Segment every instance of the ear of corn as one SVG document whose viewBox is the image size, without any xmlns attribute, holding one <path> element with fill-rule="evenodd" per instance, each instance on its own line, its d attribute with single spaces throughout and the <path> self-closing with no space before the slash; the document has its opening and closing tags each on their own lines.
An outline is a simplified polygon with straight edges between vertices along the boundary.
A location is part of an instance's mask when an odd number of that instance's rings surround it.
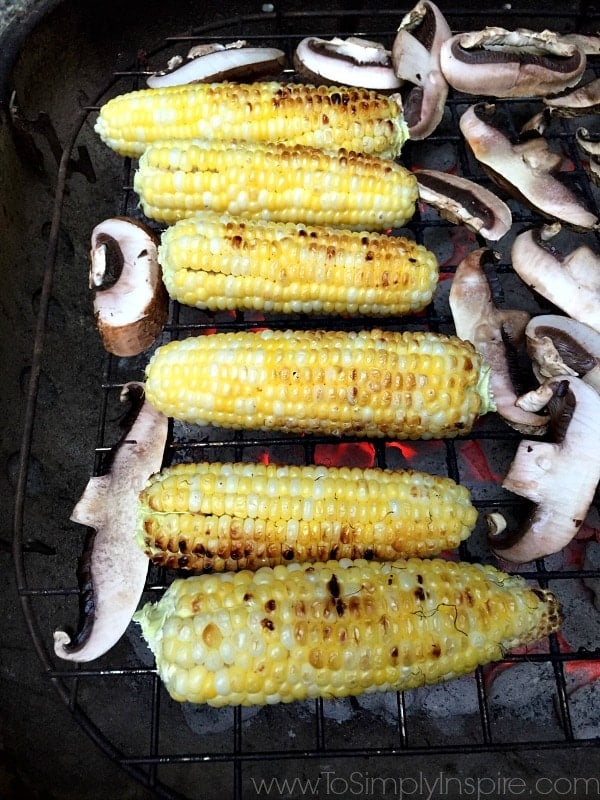
<svg viewBox="0 0 600 800">
<path fill-rule="evenodd" d="M 377 230 L 403 226 L 413 215 L 418 194 L 416 176 L 396 162 L 345 150 L 327 152 L 312 147 L 277 144 L 252 144 L 212 142 L 197 139 L 179 142 L 174 140 L 155 143 L 144 152 L 134 177 L 134 189 L 138 193 L 146 217 L 170 224 L 198 212 L 209 210 L 255 219 Z"/>
<path fill-rule="evenodd" d="M 271 704 L 317 697 L 330 698 L 378 691 L 403 690 L 448 679 L 473 671 L 477 666 L 502 658 L 510 648 L 540 639 L 560 626 L 560 609 L 554 596 L 548 591 L 529 587 L 521 577 L 505 575 L 492 567 L 444 561 L 411 559 L 381 564 L 362 560 L 286 566 L 234 573 L 198 576 L 175 580 L 157 604 L 148 604 L 134 615 L 156 659 L 159 674 L 173 699 L 217 706 Z"/>
<path fill-rule="evenodd" d="M 258 463 L 200 463 L 177 464 L 153 476 L 140 494 L 137 540 L 154 563 L 174 568 L 217 571 L 251 569 L 294 561 L 324 561 L 340 558 L 390 560 L 411 556 L 429 556 L 458 546 L 471 532 L 478 517 L 467 490 L 448 478 L 412 471 L 266 465 Z"/>
<path fill-rule="evenodd" d="M 244 84 L 226 83 L 192 84 L 136 91 L 120 95 L 108 101 L 101 110 L 94 128 L 105 143 L 121 155 L 139 157 L 148 145 L 159 139 L 186 139 L 201 138 L 222 141 L 278 141 L 334 150 L 341 148 L 395 158 L 408 137 L 408 130 L 397 99 L 364 89 L 261 82 Z"/>
<path fill-rule="evenodd" d="M 438 268 L 435 256 L 424 247 L 404 237 L 285 223 L 254 221 L 206 212 L 168 227 L 162 235 L 159 256 L 165 284 L 171 297 L 187 305 L 214 310 L 232 309 L 277 312 L 395 315 L 418 311 L 428 305 L 437 286 Z"/>
<path fill-rule="evenodd" d="M 171 342 L 157 349 L 147 365 L 146 399 L 167 416 L 200 425 L 338 435 L 383 436 L 397 438 L 441 438 L 467 432 L 477 417 L 493 407 L 489 392 L 489 369 L 471 344 L 457 338 L 429 332 L 396 332 L 377 330 L 356 332 L 263 330 L 256 332 L 218 333 Z"/>
</svg>

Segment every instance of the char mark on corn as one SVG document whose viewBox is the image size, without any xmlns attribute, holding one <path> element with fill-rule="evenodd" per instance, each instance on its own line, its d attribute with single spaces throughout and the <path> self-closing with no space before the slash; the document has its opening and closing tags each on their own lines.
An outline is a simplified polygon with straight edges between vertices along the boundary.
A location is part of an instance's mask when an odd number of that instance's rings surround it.
<svg viewBox="0 0 600 800">
<path fill-rule="evenodd" d="M 162 235 L 159 256 L 164 282 L 171 297 L 183 304 L 209 310 L 259 310 L 278 313 L 309 313 L 397 315 L 420 311 L 431 302 L 438 280 L 438 265 L 435 256 L 424 247 L 404 237 L 297 224 L 255 221 L 207 212 L 169 226 Z"/>
<path fill-rule="evenodd" d="M 148 604 L 134 615 L 156 659 L 157 670 L 173 699 L 216 706 L 271 704 L 320 697 L 327 699 L 378 691 L 405 690 L 471 673 L 477 666 L 502 659 L 511 648 L 541 639 L 559 628 L 561 615 L 557 599 L 548 591 L 529 587 L 522 577 L 501 573 L 493 567 L 435 559 L 413 560 L 379 563 L 362 560 L 268 567 L 259 570 L 196 576 L 175 580 L 157 604 Z"/>
<path fill-rule="evenodd" d="M 489 392 L 489 370 L 473 346 L 455 337 L 429 332 L 395 332 L 374 329 L 369 331 L 265 331 L 209 334 L 168 343 L 155 351 L 146 369 L 146 399 L 169 417 L 190 423 L 230 428 L 403 439 L 442 438 L 468 432 L 477 418 L 493 407 Z"/>
<path fill-rule="evenodd" d="M 107 145 L 123 156 L 139 157 L 148 145 L 159 139 L 175 140 L 201 138 L 217 141 L 242 141 L 253 142 L 278 141 L 333 150 L 341 148 L 396 158 L 409 135 L 399 103 L 394 98 L 365 89 L 278 83 L 273 81 L 245 84 L 228 83 L 192 84 L 134 91 L 117 96 L 102 106 L 94 129 Z"/>
<path fill-rule="evenodd" d="M 244 463 L 199 462 L 174 465 L 153 476 L 139 496 L 137 540 L 154 564 L 197 571 L 254 570 L 293 561 L 306 562 L 348 558 L 391 560 L 413 556 L 427 557 L 456 547 L 469 536 L 478 518 L 467 489 L 448 478 L 415 471 Z"/>
<path fill-rule="evenodd" d="M 245 218 L 350 228 L 361 230 L 384 230 L 402 226 L 413 216 L 418 193 L 416 175 L 396 162 L 348 150 L 330 152 L 302 145 L 290 146 L 279 143 L 256 144 L 212 142 L 197 139 L 178 142 L 174 140 L 157 142 L 144 152 L 134 177 L 134 189 L 139 195 L 142 208 L 148 218 L 170 224 L 203 211 L 224 212 Z"/>
</svg>

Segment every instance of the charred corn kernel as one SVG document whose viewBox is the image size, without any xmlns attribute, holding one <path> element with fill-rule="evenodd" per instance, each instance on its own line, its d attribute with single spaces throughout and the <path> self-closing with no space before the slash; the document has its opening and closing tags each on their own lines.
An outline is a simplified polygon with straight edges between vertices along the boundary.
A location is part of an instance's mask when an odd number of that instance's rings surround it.
<svg viewBox="0 0 600 800">
<path fill-rule="evenodd" d="M 171 342 L 155 350 L 146 370 L 146 399 L 168 417 L 200 425 L 306 433 L 416 439 L 449 437 L 468 432 L 476 418 L 494 407 L 489 392 L 489 369 L 472 345 L 453 336 L 424 332 L 396 332 L 377 330 L 355 332 L 262 330 L 255 332 L 217 333 Z"/>
<path fill-rule="evenodd" d="M 225 82 L 208 84 L 191 84 L 155 89 L 145 89 L 120 95 L 110 100 L 101 109 L 94 129 L 105 143 L 121 155 L 138 157 L 149 144 L 159 139 L 189 139 L 198 137 L 219 141 L 278 141 L 335 150 L 341 148 L 395 158 L 409 135 L 401 107 L 396 99 L 366 89 L 267 82 L 240 84 Z"/>
<path fill-rule="evenodd" d="M 251 144 L 212 142 L 198 140 L 157 142 L 144 152 L 134 177 L 134 189 L 138 193 L 146 217 L 170 224 L 201 211 L 210 210 L 255 219 L 377 230 L 403 226 L 413 215 L 418 194 L 416 176 L 396 162 L 349 151 L 326 152 L 312 147 L 277 144 Z"/>
<path fill-rule="evenodd" d="M 414 471 L 279 465 L 255 463 L 201 463 L 177 464 L 153 476 L 139 496 L 137 541 L 155 564 L 200 571 L 255 569 L 294 561 L 301 562 L 363 557 L 386 561 L 411 556 L 429 556 L 458 546 L 471 532 L 478 517 L 467 490 L 450 479 Z"/>
<path fill-rule="evenodd" d="M 535 641 L 557 630 L 562 619 L 558 602 L 549 591 L 529 587 L 522 577 L 505 574 L 490 566 L 434 560 L 412 560 L 378 563 L 361 560 L 285 566 L 175 580 L 158 603 L 146 605 L 134 615 L 155 657 L 158 671 L 173 699 L 217 706 L 267 704 L 317 697 L 332 698 L 377 691 L 404 690 L 457 677 L 473 671 L 476 667 L 501 658 L 513 647 Z M 221 656 L 224 641 L 231 643 L 230 664 Z M 218 645 L 214 640 L 214 628 L 221 632 Z M 218 620 L 211 605 L 218 599 Z M 232 621 L 225 627 L 222 621 L 225 616 Z"/>
<path fill-rule="evenodd" d="M 267 312 L 396 315 L 422 310 L 431 300 L 438 281 L 438 266 L 435 256 L 424 247 L 404 237 L 286 223 L 255 221 L 207 212 L 168 227 L 162 235 L 159 256 L 164 282 L 171 297 L 186 305 L 213 310 L 262 310 Z"/>
</svg>

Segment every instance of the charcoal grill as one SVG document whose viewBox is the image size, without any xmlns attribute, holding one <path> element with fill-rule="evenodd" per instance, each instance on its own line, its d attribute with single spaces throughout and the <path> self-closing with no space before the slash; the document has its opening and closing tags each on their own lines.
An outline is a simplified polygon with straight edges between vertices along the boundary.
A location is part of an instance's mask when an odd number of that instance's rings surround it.
<svg viewBox="0 0 600 800">
<path fill-rule="evenodd" d="M 597 773 L 600 751 L 600 726 L 584 727 L 576 691 L 591 691 L 600 672 L 599 617 L 589 589 L 600 581 L 600 569 L 582 562 L 582 542 L 564 554 L 536 562 L 520 572 L 529 580 L 556 592 L 566 607 L 565 629 L 533 652 L 510 654 L 502 663 L 446 687 L 376 700 L 321 701 L 263 709 L 254 714 L 239 709 L 214 712 L 173 704 L 164 691 L 134 625 L 110 654 L 81 668 L 56 660 L 52 653 L 52 630 L 76 619 L 79 594 L 75 571 L 85 532 L 66 521 L 90 474 L 101 474 L 106 455 L 118 439 L 119 393 L 124 382 L 141 379 L 148 354 L 124 360 L 103 355 L 91 317 L 87 285 L 87 249 L 91 228 L 106 215 L 142 216 L 131 188 L 134 163 L 106 152 L 91 130 L 96 110 L 108 97 L 143 85 L 146 74 L 199 41 L 229 41 L 239 38 L 284 49 L 289 55 L 303 36 L 363 35 L 390 44 L 403 14 L 412 6 L 367 8 L 356 2 L 327 11 L 279 2 L 247 13 L 228 7 L 206 15 L 184 34 L 163 36 L 155 19 L 134 48 L 138 56 L 127 64 L 121 51 L 103 52 L 104 80 L 91 80 L 94 91 L 73 99 L 70 86 L 62 122 L 36 114 L 47 109 L 43 94 L 25 100 L 26 69 L 16 75 L 11 107 L 5 109 L 14 147 L 7 151 L 42 172 L 55 157 L 57 165 L 45 187 L 49 212 L 41 201 L 32 218 L 45 239 L 43 268 L 34 272 L 42 287 L 34 296 L 37 318 L 20 423 L 22 438 L 18 457 L 14 455 L 14 558 L 18 595 L 44 675 L 88 736 L 112 759 L 158 797 L 182 800 L 214 797 L 249 798 L 258 795 L 259 780 L 297 776 L 314 784 L 290 784 L 276 795 L 377 796 L 424 793 L 437 777 L 438 796 L 460 796 L 468 785 L 455 783 L 460 776 L 486 776 L 489 795 L 493 780 L 522 774 L 524 763 L 536 764 L 527 775 L 554 779 L 575 773 L 575 764 L 586 765 L 588 776 Z M 525 514 L 525 504 L 499 486 L 521 437 L 494 415 L 487 415 L 469 435 L 445 442 L 364 441 L 233 432 L 172 424 L 164 464 L 193 459 L 336 463 L 418 468 L 447 475 L 469 487 L 481 515 L 499 509 L 515 522 Z M 173 305 L 162 341 L 218 330 L 299 327 L 422 329 L 453 332 L 447 291 L 459 258 L 484 242 L 421 206 L 408 227 L 408 234 L 434 250 L 441 264 L 440 287 L 425 314 L 374 323 L 373 319 L 210 314 Z M 482 28 L 490 21 L 503 26 L 590 32 L 600 29 L 600 13 L 585 1 L 567 6 L 557 3 L 542 9 L 520 3 L 504 4 L 481 11 L 440 2 L 454 31 Z M 401 160 L 409 166 L 452 169 L 491 188 L 488 179 L 472 159 L 458 131 L 458 118 L 473 99 L 452 93 L 442 126 L 425 142 L 407 144 Z M 495 247 L 501 257 L 490 279 L 497 304 L 540 313 L 553 310 L 524 287 L 509 265 L 511 237 L 540 219 L 513 201 L 514 231 Z M 570 165 L 572 178 L 593 208 L 598 206 L 598 191 L 588 183 L 573 137 L 574 127 L 592 120 L 554 121 L 548 136 Z M 482 521 L 458 554 L 466 561 L 491 561 Z M 156 599 L 174 575 L 152 565 L 144 599 Z M 528 99 L 503 103 L 517 122 L 527 120 L 540 106 Z M 64 357 L 60 333 L 70 326 L 75 332 L 74 363 Z M 590 537 L 600 525 L 598 497 L 590 514 Z M 66 431 L 73 439 L 53 446 L 51 430 Z M 37 484 L 45 481 L 59 493 L 51 502 Z M 66 470 L 61 478 L 44 470 L 45 460 Z M 173 32 L 190 18 L 175 20 L 177 3 L 169 12 Z M 71 403 L 81 410 L 76 425 L 70 425 Z M 600 73 L 599 61 L 590 61 L 589 76 Z M 99 30 L 92 51 L 99 54 L 103 30 Z M 52 558 L 51 569 L 39 570 L 44 558 Z M 600 250 L 596 235 L 587 235 L 590 245 Z M 494 795 L 507 796 L 498 782 Z"/>
</svg>

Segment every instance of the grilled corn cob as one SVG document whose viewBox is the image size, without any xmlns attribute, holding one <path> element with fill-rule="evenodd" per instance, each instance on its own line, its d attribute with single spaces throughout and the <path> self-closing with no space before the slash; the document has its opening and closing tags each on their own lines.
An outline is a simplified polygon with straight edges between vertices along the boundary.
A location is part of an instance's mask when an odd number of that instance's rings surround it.
<svg viewBox="0 0 600 800">
<path fill-rule="evenodd" d="M 154 144 L 144 152 L 134 177 L 134 189 L 138 193 L 146 217 L 170 224 L 200 211 L 211 210 L 255 219 L 378 230 L 402 226 L 414 213 L 418 190 L 416 176 L 398 163 L 348 151 L 326 152 L 312 147 L 277 144 L 241 144 L 193 140 L 180 142 L 173 140 Z"/>
<path fill-rule="evenodd" d="M 438 280 L 438 266 L 435 256 L 424 247 L 404 237 L 262 221 L 253 221 L 207 212 L 168 227 L 162 235 L 159 256 L 165 284 L 171 297 L 187 305 L 214 310 L 233 309 L 284 312 L 393 315 L 419 311 L 431 302 Z"/>
<path fill-rule="evenodd" d="M 474 671 L 477 666 L 502 658 L 509 649 L 541 638 L 560 627 L 560 610 L 556 598 L 548 591 L 528 587 L 523 578 L 504 574 L 492 567 L 440 560 L 411 559 L 381 564 L 362 560 L 268 567 L 256 571 L 197 576 L 174 581 L 157 605 L 149 603 L 134 615 L 155 657 L 159 674 L 173 699 L 217 706 L 271 704 L 317 697 L 330 698 L 377 691 L 404 690 L 449 679 Z"/>
<path fill-rule="evenodd" d="M 454 337 L 427 332 L 394 332 L 378 330 L 357 332 L 264 330 L 257 332 L 217 333 L 171 342 L 157 349 L 146 367 L 146 398 L 167 416 L 201 425 L 337 435 L 384 436 L 410 439 L 447 437 L 468 431 L 476 418 L 493 407 L 489 392 L 489 370 L 471 344 Z"/>
<path fill-rule="evenodd" d="M 412 556 L 429 556 L 455 547 L 470 534 L 478 517 L 467 489 L 446 478 L 413 471 L 265 465 L 260 463 L 202 463 L 177 464 L 153 476 L 139 496 L 137 541 L 154 563 L 174 568 L 216 571 L 250 569 L 281 564 L 287 561 L 325 561 L 335 558 L 390 560 Z"/>
<path fill-rule="evenodd" d="M 378 154 L 384 157 L 396 158 L 409 134 L 398 99 L 364 89 L 267 82 L 244 84 L 224 83 L 192 84 L 130 92 L 111 99 L 102 107 L 95 126 L 96 131 L 107 145 L 123 156 L 139 156 L 149 144 L 159 139 L 189 139 L 198 137 L 220 141 L 240 140 L 249 142 L 278 141 L 335 150 L 339 148 Z"/>
</svg>

